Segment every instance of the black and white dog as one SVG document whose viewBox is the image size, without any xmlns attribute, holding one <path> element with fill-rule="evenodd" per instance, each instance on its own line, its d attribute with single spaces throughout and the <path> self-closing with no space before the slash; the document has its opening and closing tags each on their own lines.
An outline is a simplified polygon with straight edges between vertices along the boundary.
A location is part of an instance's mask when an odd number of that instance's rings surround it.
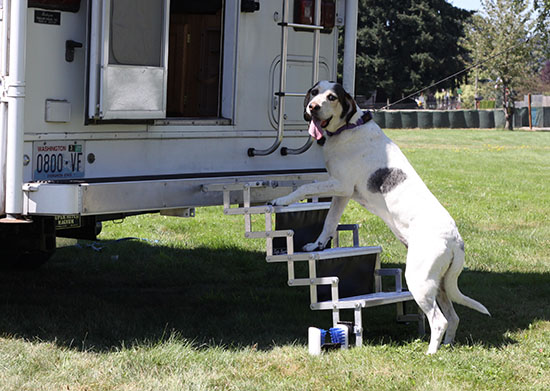
<svg viewBox="0 0 550 391">
<path fill-rule="evenodd" d="M 309 132 L 316 140 L 326 139 L 323 149 L 324 157 L 329 177 L 327 181 L 303 185 L 288 195 L 272 201 L 273 205 L 288 205 L 310 197 L 333 197 L 323 230 L 316 242 L 304 246 L 305 251 L 321 250 L 335 234 L 338 223 L 349 200 L 353 199 L 373 213 L 382 218 L 396 236 L 408 249 L 405 275 L 408 288 L 422 311 L 426 314 L 431 330 L 431 337 L 427 353 L 432 354 L 437 351 L 445 335 L 444 344 L 453 343 L 459 321 L 452 302 L 466 306 L 488 315 L 488 310 L 480 303 L 462 294 L 457 286 L 457 280 L 463 268 L 465 255 L 464 244 L 453 219 L 426 186 L 397 145 L 392 142 L 372 119 L 370 113 L 361 111 L 352 97 L 338 84 L 322 80 L 308 91 L 305 101 L 305 120 L 310 121 Z"/>
</svg>

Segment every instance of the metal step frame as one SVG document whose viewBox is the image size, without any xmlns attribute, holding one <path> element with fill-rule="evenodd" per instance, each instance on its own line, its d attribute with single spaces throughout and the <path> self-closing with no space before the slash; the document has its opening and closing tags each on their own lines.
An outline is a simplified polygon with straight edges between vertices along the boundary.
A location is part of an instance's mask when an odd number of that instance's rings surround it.
<svg viewBox="0 0 550 391">
<path fill-rule="evenodd" d="M 418 329 L 420 336 L 425 334 L 425 315 L 419 310 L 414 314 L 405 314 L 404 302 L 414 301 L 412 294 L 402 288 L 402 270 L 397 268 L 382 268 L 380 262 L 381 246 L 359 246 L 358 224 L 339 225 L 338 232 L 345 231 L 353 231 L 353 246 L 329 248 L 321 251 L 303 252 L 295 252 L 293 238 L 294 234 L 293 230 L 273 230 L 273 215 L 279 213 L 325 209 L 330 207 L 330 202 L 317 202 L 299 203 L 286 206 L 274 206 L 270 205 L 252 206 L 251 202 L 251 189 L 271 185 L 266 181 L 247 182 L 217 183 L 203 186 L 203 192 L 223 192 L 224 215 L 243 215 L 245 223 L 245 238 L 266 239 L 266 259 L 267 263 L 286 262 L 288 271 L 288 286 L 308 286 L 310 290 L 310 309 L 315 310 L 330 310 L 332 314 L 333 328 L 340 323 L 340 310 L 354 310 L 354 332 L 356 339 L 356 346 L 361 346 L 363 341 L 362 309 L 382 305 L 397 304 L 397 322 L 418 322 Z M 333 259 L 376 254 L 374 273 L 374 293 L 357 296 L 340 298 L 338 287 L 340 282 L 338 277 L 317 277 L 317 260 Z M 287 253 L 282 254 L 273 254 L 273 239 L 278 237 L 286 238 Z M 317 298 L 317 289 L 318 285 L 330 285 L 331 300 L 319 302 Z M 308 276 L 304 278 L 296 278 L 294 262 L 308 262 Z M 265 214 L 265 225 L 264 230 L 254 231 L 252 225 L 252 218 L 254 214 Z M 231 193 L 234 191 L 242 192 L 243 206 L 231 207 Z M 393 277 L 395 289 L 389 291 L 384 291 L 382 283 L 382 277 Z M 339 243 L 339 234 L 335 236 L 335 246 Z M 295 187 L 295 182 L 288 186 Z"/>
</svg>

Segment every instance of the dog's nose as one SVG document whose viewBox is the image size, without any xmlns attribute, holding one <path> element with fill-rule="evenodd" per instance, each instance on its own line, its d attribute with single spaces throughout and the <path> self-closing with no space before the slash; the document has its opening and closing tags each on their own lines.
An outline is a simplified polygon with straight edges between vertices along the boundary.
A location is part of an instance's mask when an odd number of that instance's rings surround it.
<svg viewBox="0 0 550 391">
<path fill-rule="evenodd" d="M 320 107 L 317 103 L 310 103 L 309 106 L 309 108 L 311 112 L 317 111 L 321 108 Z"/>
</svg>

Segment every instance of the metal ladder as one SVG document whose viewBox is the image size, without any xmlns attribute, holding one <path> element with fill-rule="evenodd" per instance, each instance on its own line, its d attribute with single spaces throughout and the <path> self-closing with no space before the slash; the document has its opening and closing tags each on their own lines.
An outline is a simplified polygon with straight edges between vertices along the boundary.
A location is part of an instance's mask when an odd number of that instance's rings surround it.
<svg viewBox="0 0 550 391">
<path fill-rule="evenodd" d="M 284 137 L 285 97 L 305 97 L 305 93 L 299 92 L 286 92 L 286 80 L 288 53 L 288 28 L 297 28 L 307 31 L 313 31 L 312 77 L 312 86 L 318 81 L 319 75 L 320 32 L 324 28 L 321 25 L 321 0 L 315 0 L 314 24 L 310 25 L 293 23 L 288 23 L 289 7 L 290 0 L 283 0 L 282 11 L 282 21 L 278 23 L 281 27 L 281 53 L 280 70 L 279 91 L 274 94 L 279 98 L 278 111 L 278 123 L 277 136 L 273 144 L 269 147 L 265 149 L 261 149 L 249 148 L 247 152 L 249 157 L 269 155 L 276 151 L 282 142 Z M 300 154 L 308 150 L 314 141 L 309 136 L 307 141 L 302 147 L 294 149 L 285 147 L 281 148 L 281 155 L 295 155 Z"/>
<path fill-rule="evenodd" d="M 421 335 L 425 333 L 424 316 L 420 311 L 416 314 L 405 314 L 404 307 L 404 302 L 413 300 L 412 294 L 402 288 L 402 270 L 397 268 L 381 268 L 380 262 L 381 246 L 359 246 L 358 225 L 354 224 L 338 226 L 338 231 L 353 230 L 353 247 L 338 247 L 338 238 L 334 238 L 337 247 L 321 251 L 305 252 L 295 252 L 293 240 L 294 232 L 290 230 L 273 230 L 273 214 L 327 209 L 331 206 L 329 202 L 319 202 L 299 203 L 287 206 L 273 206 L 269 205 L 251 206 L 251 189 L 269 186 L 268 182 L 257 181 L 253 182 L 218 183 L 203 185 L 202 190 L 206 192 L 223 192 L 223 210 L 225 215 L 243 215 L 245 223 L 245 238 L 266 239 L 266 259 L 267 263 L 286 262 L 288 271 L 288 285 L 292 287 L 299 286 L 309 286 L 310 296 L 310 310 L 331 310 L 333 327 L 337 327 L 340 322 L 340 309 L 354 310 L 354 323 L 353 332 L 355 336 L 356 346 L 361 346 L 363 341 L 362 309 L 387 304 L 397 304 L 397 322 L 418 322 L 418 330 Z M 339 278 L 335 276 L 318 276 L 317 267 L 317 261 L 322 260 L 361 256 L 364 255 L 376 255 L 374 271 L 374 293 L 351 297 L 339 298 Z M 265 230 L 255 231 L 252 226 L 252 215 L 265 214 Z M 331 299 L 327 301 L 318 301 L 317 287 L 321 285 L 330 285 Z M 308 276 L 304 278 L 297 278 L 295 271 L 295 262 L 308 262 Z M 274 253 L 273 238 L 286 238 L 286 252 L 281 254 Z M 393 276 L 395 280 L 395 289 L 391 291 L 383 291 L 382 282 L 382 276 Z M 235 191 L 242 192 L 243 206 L 231 207 L 231 193 Z M 284 183 L 279 182 L 278 186 L 285 187 Z"/>
</svg>

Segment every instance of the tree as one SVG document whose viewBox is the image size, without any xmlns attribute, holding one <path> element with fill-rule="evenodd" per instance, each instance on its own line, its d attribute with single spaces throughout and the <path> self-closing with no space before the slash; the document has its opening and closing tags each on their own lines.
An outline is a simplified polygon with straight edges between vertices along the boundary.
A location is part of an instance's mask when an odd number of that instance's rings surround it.
<svg viewBox="0 0 550 391">
<path fill-rule="evenodd" d="M 374 90 L 382 90 L 393 100 L 423 88 L 448 75 L 455 73 L 463 67 L 462 57 L 465 53 L 464 49 L 457 44 L 459 38 L 463 36 L 463 22 L 470 17 L 471 12 L 457 8 L 443 0 L 388 0 L 384 1 L 363 0 L 359 1 L 356 90 L 365 94 Z M 441 87 L 450 87 L 453 80 Z"/>
<path fill-rule="evenodd" d="M 550 24 L 550 0 L 533 0 L 534 8 L 535 12 L 537 12 L 537 18 L 536 31 L 540 36 L 543 43 L 544 43 L 545 55 L 546 58 L 550 57 L 550 28 L 548 27 Z"/>
<path fill-rule="evenodd" d="M 546 61 L 539 75 L 540 79 L 541 82 L 542 80 L 541 91 L 543 93 L 550 94 L 550 60 Z"/>
<path fill-rule="evenodd" d="M 547 84 L 550 84 L 550 60 L 548 61 L 546 61 L 544 66 L 541 71 L 540 76 L 542 81 Z"/>
<path fill-rule="evenodd" d="M 533 53 L 536 47 L 538 36 L 533 36 L 535 22 L 532 17 L 532 12 L 525 1 L 518 0 L 482 0 L 483 9 L 481 14 L 474 17 L 466 28 L 466 37 L 461 46 L 469 50 L 472 63 L 477 63 L 483 60 L 483 66 L 497 83 L 502 94 L 506 120 L 506 128 L 513 130 L 513 117 L 514 108 L 513 97 L 514 91 L 529 72 L 533 73 L 537 66 Z"/>
</svg>

